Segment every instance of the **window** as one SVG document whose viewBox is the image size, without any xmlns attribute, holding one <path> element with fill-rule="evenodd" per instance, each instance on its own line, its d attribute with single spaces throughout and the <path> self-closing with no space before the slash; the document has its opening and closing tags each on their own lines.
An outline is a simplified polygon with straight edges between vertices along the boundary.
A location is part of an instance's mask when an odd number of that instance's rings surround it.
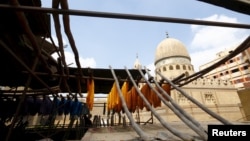
<svg viewBox="0 0 250 141">
<path fill-rule="evenodd" d="M 166 71 L 166 67 L 164 65 L 163 70 L 164 71 Z"/>
<path fill-rule="evenodd" d="M 180 66 L 178 65 L 176 65 L 176 69 L 179 70 L 180 68 Z"/>
<path fill-rule="evenodd" d="M 243 69 L 246 70 L 248 69 L 248 66 L 244 66 Z"/>
<path fill-rule="evenodd" d="M 225 75 L 228 75 L 230 73 L 227 71 L 226 70 Z"/>
<path fill-rule="evenodd" d="M 237 68 L 235 69 L 234 69 L 230 72 L 235 73 L 239 71 L 239 69 Z"/>
<path fill-rule="evenodd" d="M 186 66 L 184 64 L 183 66 L 183 70 L 186 70 Z"/>
<path fill-rule="evenodd" d="M 173 70 L 173 66 L 171 64 L 169 67 L 169 70 Z"/>
</svg>

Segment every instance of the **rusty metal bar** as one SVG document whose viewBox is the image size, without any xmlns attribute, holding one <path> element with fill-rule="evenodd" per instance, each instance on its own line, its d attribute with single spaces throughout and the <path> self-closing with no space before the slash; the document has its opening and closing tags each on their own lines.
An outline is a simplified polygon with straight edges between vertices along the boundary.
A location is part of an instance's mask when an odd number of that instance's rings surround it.
<svg viewBox="0 0 250 141">
<path fill-rule="evenodd" d="M 248 24 L 242 24 L 232 23 L 220 22 L 208 21 L 196 20 L 180 18 L 165 17 L 155 16 L 142 15 L 130 14 L 117 13 L 103 12 L 90 11 L 82 10 L 71 10 L 73 9 L 68 10 L 60 9 L 47 8 L 43 8 L 24 6 L 12 6 L 8 5 L 0 4 L 0 8 L 2 9 L 9 10 L 13 10 L 29 12 L 34 12 L 49 13 L 66 14 L 78 16 L 96 17 L 103 18 L 121 19 L 132 20 L 146 21 L 157 22 L 173 23 L 186 24 L 204 25 L 211 26 L 227 27 L 236 28 L 241 28 L 250 29 L 250 25 Z"/>
<path fill-rule="evenodd" d="M 39 75 L 43 76 L 50 75 L 48 76 L 59 77 L 64 77 L 73 78 L 77 78 L 77 76 L 75 75 L 67 75 L 69 76 L 60 74 L 53 73 L 55 74 L 50 74 L 42 72 L 34 72 L 34 74 L 38 75 L 39 77 Z M 95 80 L 102 80 L 112 81 L 116 80 L 113 78 L 101 77 L 89 76 L 83 75 L 82 77 L 83 79 L 87 79 L 91 78 Z M 123 82 L 128 81 L 127 79 L 119 79 L 119 81 Z M 142 83 L 146 83 L 146 81 L 144 80 L 139 80 L 138 82 Z M 24 71 L 22 72 L 24 73 L 28 73 L 30 72 Z"/>
</svg>

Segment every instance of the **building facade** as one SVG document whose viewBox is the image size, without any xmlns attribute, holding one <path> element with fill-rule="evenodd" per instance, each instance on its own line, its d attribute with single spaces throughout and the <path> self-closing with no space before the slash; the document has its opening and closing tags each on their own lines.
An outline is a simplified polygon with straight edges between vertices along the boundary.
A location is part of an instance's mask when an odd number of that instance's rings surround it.
<svg viewBox="0 0 250 141">
<path fill-rule="evenodd" d="M 249 70 L 250 62 L 250 48 L 247 49 L 231 59 L 220 66 L 216 68 L 210 72 L 205 75 L 206 78 L 215 79 L 220 79 L 224 81 L 230 81 L 235 87 L 239 89 L 250 88 L 250 68 Z M 216 54 L 216 58 L 210 62 L 207 63 L 201 66 L 200 67 L 199 69 L 201 70 L 206 68 L 225 57 L 226 56 L 231 52 L 237 47 L 232 47 L 228 49 L 227 49 Z"/>
<path fill-rule="evenodd" d="M 224 81 L 223 79 L 216 77 L 204 77 L 191 82 L 188 84 L 181 87 L 185 92 L 215 113 L 230 121 L 237 121 L 241 120 L 244 116 L 244 112 L 242 112 L 241 107 L 240 100 L 238 95 L 237 90 L 234 86 L 230 81 Z M 179 76 L 184 73 L 187 77 L 195 72 L 193 66 L 191 62 L 191 58 L 184 44 L 178 40 L 173 38 L 166 38 L 159 43 L 156 49 L 155 56 L 155 71 L 159 71 L 167 78 L 171 80 Z M 190 101 L 178 91 L 174 88 L 171 92 L 171 96 L 184 110 L 188 112 L 191 116 L 200 121 L 217 121 Z M 158 110 L 163 117 L 165 115 L 167 121 L 177 121 L 181 120 L 168 108 L 166 107 L 162 107 Z M 156 80 L 160 81 L 161 77 L 157 75 L 155 77 Z"/>
</svg>

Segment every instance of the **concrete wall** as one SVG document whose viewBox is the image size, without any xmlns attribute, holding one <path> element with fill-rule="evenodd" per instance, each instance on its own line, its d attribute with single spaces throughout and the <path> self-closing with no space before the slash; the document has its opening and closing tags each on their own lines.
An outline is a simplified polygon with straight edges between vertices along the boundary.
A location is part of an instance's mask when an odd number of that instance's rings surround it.
<svg viewBox="0 0 250 141">
<path fill-rule="evenodd" d="M 241 102 L 242 108 L 244 112 L 245 116 L 245 119 L 248 121 L 250 121 L 250 88 L 242 90 L 240 90 L 238 92 L 239 97 Z"/>
</svg>

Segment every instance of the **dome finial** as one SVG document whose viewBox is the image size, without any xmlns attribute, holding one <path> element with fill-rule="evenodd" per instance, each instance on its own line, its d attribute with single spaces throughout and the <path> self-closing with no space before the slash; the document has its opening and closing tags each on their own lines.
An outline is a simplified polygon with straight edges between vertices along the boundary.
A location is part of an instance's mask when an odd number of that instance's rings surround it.
<svg viewBox="0 0 250 141">
<path fill-rule="evenodd" d="M 166 34 L 166 38 L 169 38 L 169 35 L 167 31 Z"/>
</svg>

